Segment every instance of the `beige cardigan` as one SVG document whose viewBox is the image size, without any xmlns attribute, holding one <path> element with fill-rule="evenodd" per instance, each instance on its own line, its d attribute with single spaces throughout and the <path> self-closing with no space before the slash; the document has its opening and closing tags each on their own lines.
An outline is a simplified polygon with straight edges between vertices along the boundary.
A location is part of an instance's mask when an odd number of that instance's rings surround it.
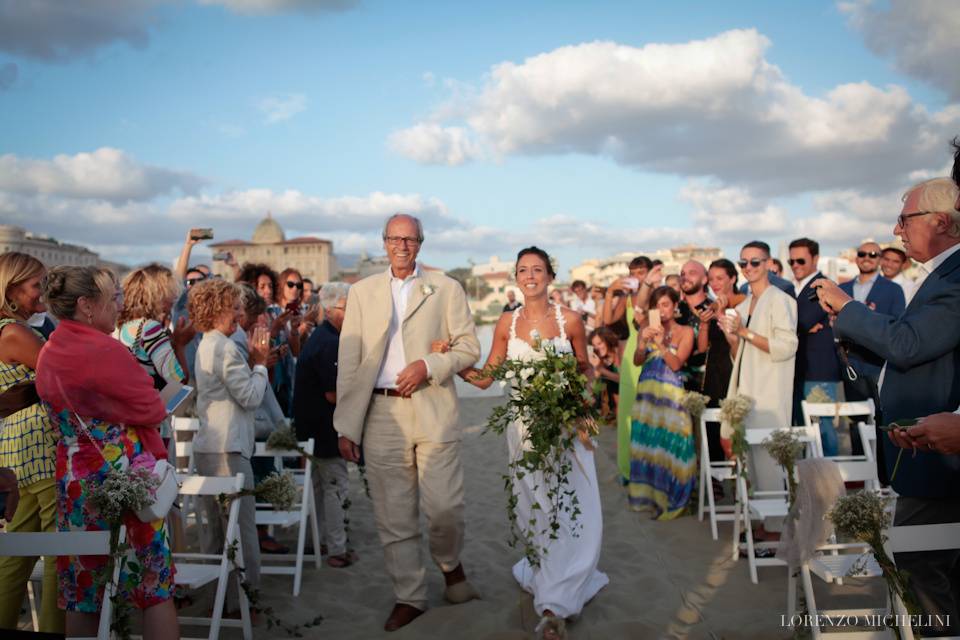
<svg viewBox="0 0 960 640">
<path fill-rule="evenodd" d="M 200 453 L 240 453 L 245 457 L 251 457 L 254 451 L 255 412 L 261 403 L 269 382 L 267 369 L 262 365 L 257 365 L 251 370 L 236 344 L 216 329 L 204 333 L 198 348 L 196 357 L 197 413 L 201 426 L 193 441 L 193 451 Z"/>
</svg>

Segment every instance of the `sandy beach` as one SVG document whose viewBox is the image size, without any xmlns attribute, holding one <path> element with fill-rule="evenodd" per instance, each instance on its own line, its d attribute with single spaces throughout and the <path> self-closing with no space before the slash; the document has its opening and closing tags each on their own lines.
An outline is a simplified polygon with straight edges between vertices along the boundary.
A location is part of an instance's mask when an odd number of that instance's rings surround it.
<svg viewBox="0 0 960 640">
<path fill-rule="evenodd" d="M 469 577 L 484 599 L 453 607 L 442 601 L 442 573 L 428 560 L 430 610 L 406 628 L 388 635 L 381 627 L 394 602 L 373 522 L 371 504 L 357 475 L 353 476 L 350 516 L 350 543 L 361 559 L 347 569 L 306 568 L 301 595 L 294 599 L 291 594 L 292 577 L 263 576 L 263 598 L 289 623 L 301 622 L 321 613 L 325 619 L 320 626 L 303 631 L 305 637 L 345 640 L 436 638 L 500 640 L 531 638 L 537 621 L 531 597 L 518 587 L 509 570 L 520 554 L 507 545 L 505 503 L 501 474 L 505 471 L 506 447 L 501 438 L 481 432 L 489 411 L 500 400 L 494 396 L 461 400 L 466 491 L 466 541 L 463 562 Z M 760 569 L 760 585 L 750 584 L 746 560 L 732 562 L 729 556 L 730 525 L 721 524 L 719 542 L 711 539 L 708 525 L 691 516 L 668 522 L 651 522 L 646 516 L 629 511 L 616 477 L 614 431 L 608 428 L 601 434 L 596 461 L 604 514 L 604 540 L 600 569 L 608 574 L 611 583 L 585 608 L 580 619 L 569 626 L 570 639 L 656 638 L 767 639 L 791 637 L 792 631 L 781 627 L 781 616 L 786 610 L 786 570 L 780 567 Z M 261 626 L 255 629 L 256 638 L 285 637 L 282 632 Z M 238 630 L 224 630 L 223 637 L 240 637 Z M 184 634 L 198 635 L 199 629 L 184 629 Z M 292 543 L 290 533 L 279 537 Z M 430 558 L 424 542 L 424 558 Z"/>
</svg>

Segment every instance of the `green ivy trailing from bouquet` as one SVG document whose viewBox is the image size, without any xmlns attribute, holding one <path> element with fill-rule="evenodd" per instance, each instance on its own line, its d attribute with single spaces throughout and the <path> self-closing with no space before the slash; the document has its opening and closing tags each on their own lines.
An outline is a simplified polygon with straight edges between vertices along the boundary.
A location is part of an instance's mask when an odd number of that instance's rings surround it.
<svg viewBox="0 0 960 640">
<path fill-rule="evenodd" d="M 578 438 L 590 447 L 590 438 L 598 433 L 597 412 L 593 404 L 587 377 L 580 372 L 577 360 L 567 344 L 554 340 L 541 341 L 533 331 L 534 353 L 530 358 L 505 360 L 484 370 L 483 376 L 499 381 L 503 387 L 509 385 L 508 402 L 494 409 L 485 429 L 501 436 L 514 422 L 525 426 L 523 441 L 515 458 L 508 463 L 508 473 L 503 476 L 507 500 L 507 511 L 510 524 L 510 545 L 521 548 L 530 565 L 539 566 L 542 555 L 546 554 L 549 541 L 557 539 L 562 514 L 567 514 L 574 525 L 574 537 L 583 526 L 576 524 L 581 514 L 578 497 L 568 482 L 575 460 L 567 452 L 572 451 Z M 518 500 L 514 482 L 532 474 L 545 487 L 548 504 L 533 503 L 530 518 L 524 521 L 517 514 Z"/>
</svg>

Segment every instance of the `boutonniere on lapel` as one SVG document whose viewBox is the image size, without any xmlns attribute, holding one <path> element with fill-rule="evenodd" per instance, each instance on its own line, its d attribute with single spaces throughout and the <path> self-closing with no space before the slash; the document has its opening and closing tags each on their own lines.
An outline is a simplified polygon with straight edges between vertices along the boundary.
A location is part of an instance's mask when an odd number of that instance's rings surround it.
<svg viewBox="0 0 960 640">
<path fill-rule="evenodd" d="M 431 295 L 435 292 L 436 288 L 434 285 L 427 284 L 423 284 L 421 287 L 421 292 L 425 297 Z"/>
</svg>

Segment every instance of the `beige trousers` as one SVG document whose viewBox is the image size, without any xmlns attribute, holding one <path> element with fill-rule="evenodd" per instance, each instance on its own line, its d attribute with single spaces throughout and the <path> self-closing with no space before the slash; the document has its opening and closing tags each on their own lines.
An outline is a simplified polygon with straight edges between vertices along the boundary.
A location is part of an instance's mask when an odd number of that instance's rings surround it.
<svg viewBox="0 0 960 640">
<path fill-rule="evenodd" d="M 431 442 L 419 424 L 411 401 L 403 398 L 374 396 L 368 411 L 364 432 L 363 448 L 376 524 L 384 551 L 386 568 L 392 580 L 397 601 L 425 610 L 427 603 L 426 571 L 421 557 L 419 511 L 421 505 L 427 520 L 430 553 L 435 563 L 446 573 L 459 566 L 464 534 L 463 505 L 464 501 L 463 478 L 459 442 Z"/>
</svg>

